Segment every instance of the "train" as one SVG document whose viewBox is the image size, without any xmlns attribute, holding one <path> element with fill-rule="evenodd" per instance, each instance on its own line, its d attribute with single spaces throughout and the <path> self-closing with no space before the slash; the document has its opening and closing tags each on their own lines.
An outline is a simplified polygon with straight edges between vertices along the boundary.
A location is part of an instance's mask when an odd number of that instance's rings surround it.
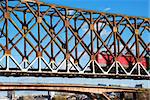
<svg viewBox="0 0 150 100">
<path fill-rule="evenodd" d="M 121 55 L 123 56 L 119 56 L 117 57 L 117 61 L 119 61 L 124 68 L 127 68 L 131 66 L 135 66 L 134 65 L 136 62 L 133 56 L 129 55 Z M 108 54 L 103 54 L 99 53 L 96 57 L 97 62 L 102 66 L 104 66 L 111 65 L 113 62 L 113 56 Z M 146 68 L 144 69 L 150 69 L 150 57 L 144 57 L 143 55 L 140 59 L 140 63 Z"/>
</svg>

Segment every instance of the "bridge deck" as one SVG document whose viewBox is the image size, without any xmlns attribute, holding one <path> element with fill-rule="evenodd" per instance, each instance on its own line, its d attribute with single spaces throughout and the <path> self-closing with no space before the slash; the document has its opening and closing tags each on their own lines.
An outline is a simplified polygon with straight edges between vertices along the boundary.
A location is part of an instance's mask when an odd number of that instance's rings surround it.
<svg viewBox="0 0 150 100">
<path fill-rule="evenodd" d="M 83 73 L 71 72 L 65 73 L 67 72 L 57 72 L 41 71 L 42 72 L 36 71 L 31 71 L 25 72 L 17 70 L 12 70 L 8 71 L 4 70 L 0 70 L 0 75 L 2 76 L 6 76 L 21 77 L 27 77 L 25 76 L 32 77 L 41 77 L 39 76 L 46 77 L 64 77 L 73 78 L 77 77 L 82 78 L 107 78 L 120 79 L 124 78 L 125 79 L 130 79 L 139 80 L 139 79 L 141 80 L 150 79 L 150 77 L 148 76 L 141 76 L 134 74 L 136 75 L 132 75 L 118 74 L 119 75 L 114 74 L 110 74 L 96 73 Z"/>
<path fill-rule="evenodd" d="M 0 89 L 1 91 L 16 90 L 34 90 L 38 91 L 36 90 L 47 91 L 58 91 L 71 92 L 86 93 L 97 93 L 99 94 L 107 92 L 141 92 L 145 90 L 146 89 L 130 88 L 124 87 L 120 87 L 104 86 L 97 86 L 85 85 L 69 84 L 24 84 L 8 83 L 0 83 Z"/>
</svg>

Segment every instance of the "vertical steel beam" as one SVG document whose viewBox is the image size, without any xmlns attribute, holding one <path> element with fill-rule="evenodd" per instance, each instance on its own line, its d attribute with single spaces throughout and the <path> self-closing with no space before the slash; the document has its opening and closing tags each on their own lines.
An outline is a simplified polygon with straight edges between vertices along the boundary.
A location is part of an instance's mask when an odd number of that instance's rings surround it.
<svg viewBox="0 0 150 100">
<path fill-rule="evenodd" d="M 38 52 L 40 52 L 40 25 L 42 18 L 41 20 L 40 11 L 40 4 L 39 3 L 37 4 L 38 10 L 38 16 L 37 20 L 38 24 Z"/>
<path fill-rule="evenodd" d="M 40 40 L 41 42 L 40 33 L 41 35 L 40 25 L 42 22 L 42 17 L 40 15 L 40 3 L 36 3 L 38 4 L 36 5 L 38 9 L 37 13 L 38 12 L 37 22 L 38 26 L 38 53 L 37 51 L 38 55 L 38 70 L 41 71 L 42 70 L 41 65 L 41 61 L 42 53 L 40 47 L 41 49 L 41 45 Z"/>
<path fill-rule="evenodd" d="M 116 74 L 119 74 L 118 64 L 116 63 L 117 59 L 117 42 L 116 44 L 117 40 L 117 34 L 116 36 L 117 32 L 116 20 L 116 16 L 114 14 L 113 19 L 113 29 L 112 29 L 114 36 L 114 58 L 116 71 Z"/>
<path fill-rule="evenodd" d="M 69 47 L 68 42 L 69 44 L 68 37 L 68 26 L 69 24 L 67 16 L 68 17 L 67 13 L 68 15 L 68 10 L 69 9 L 65 8 L 65 15 L 64 19 L 65 33 L 65 42 L 66 56 L 66 69 L 68 73 L 70 68 L 69 64 L 70 56 L 69 51 Z"/>
<path fill-rule="evenodd" d="M 24 31 L 24 36 L 27 36 L 25 34 L 28 27 L 27 28 L 26 19 L 26 12 L 27 11 L 23 12 L 24 18 L 24 23 L 23 27 Z M 27 53 L 26 40 L 24 38 L 24 55 L 23 60 L 27 60 Z M 26 66 L 26 62 L 24 62 L 24 69 Z"/>
<path fill-rule="evenodd" d="M 50 16 L 50 28 L 49 26 L 50 30 L 51 33 L 53 34 L 51 35 L 54 36 L 54 32 L 55 30 L 53 28 L 53 16 Z M 54 42 L 52 41 L 51 46 L 51 58 L 52 56 L 51 60 L 54 60 Z M 52 36 L 51 38 L 51 40 L 52 40 Z"/>
<path fill-rule="evenodd" d="M 9 68 L 9 55 L 7 54 L 6 53 L 7 52 L 9 51 L 9 43 L 8 30 L 8 17 L 10 17 L 10 15 L 8 11 L 8 0 L 6 0 L 6 8 L 5 17 L 6 31 L 6 50 L 5 48 L 6 60 L 6 69 L 8 72 Z"/>
<path fill-rule="evenodd" d="M 91 66 L 91 69 L 93 73 L 95 73 L 95 69 L 94 62 L 95 58 L 94 53 L 94 47 L 93 34 L 94 27 L 92 15 L 92 12 L 90 12 L 90 28 L 91 42 L 91 58 L 92 62 L 90 66 Z"/>
<path fill-rule="evenodd" d="M 140 51 L 139 44 L 139 37 L 138 39 L 139 35 L 139 29 L 137 27 L 137 19 L 134 19 L 135 23 L 135 31 L 134 29 L 135 34 L 134 32 L 135 36 L 136 48 L 136 54 L 137 62 L 139 62 Z"/>
<path fill-rule="evenodd" d="M 6 0 L 6 8 L 5 17 L 7 17 L 5 20 L 6 26 L 6 48 L 8 51 L 8 46 L 9 42 L 8 38 L 8 13 L 9 15 L 8 10 L 8 0 Z"/>
<path fill-rule="evenodd" d="M 78 45 L 75 49 L 75 61 L 76 59 L 75 63 L 78 64 L 79 63 L 78 60 Z M 75 17 L 74 21 L 74 25 L 76 33 L 77 34 L 78 33 L 77 26 L 77 19 Z M 78 42 L 78 41 L 76 37 L 75 38 L 75 46 Z"/>
</svg>

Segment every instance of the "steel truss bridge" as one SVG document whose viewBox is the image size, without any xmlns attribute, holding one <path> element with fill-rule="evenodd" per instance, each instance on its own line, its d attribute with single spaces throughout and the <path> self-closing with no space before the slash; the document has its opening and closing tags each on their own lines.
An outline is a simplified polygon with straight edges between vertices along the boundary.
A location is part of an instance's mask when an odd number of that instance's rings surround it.
<svg viewBox="0 0 150 100">
<path fill-rule="evenodd" d="M 150 79 L 150 73 L 148 69 L 150 67 L 147 65 L 143 65 L 142 60 L 150 56 L 150 41 L 148 37 L 150 37 L 150 18 L 146 18 L 116 14 L 112 14 L 101 12 L 92 11 L 79 9 L 75 9 L 63 6 L 59 6 L 51 4 L 46 4 L 42 2 L 38 2 L 25 0 L 17 1 L 10 1 L 6 0 L 0 2 L 0 75 L 9 76 L 35 76 L 74 77 L 85 77 L 96 78 L 100 77 L 111 78 L 119 78 L 142 79 Z M 121 61 L 120 63 L 119 57 L 124 57 L 130 64 L 127 66 L 123 65 Z M 105 59 L 105 63 L 99 63 L 97 59 L 99 56 Z"/>
</svg>

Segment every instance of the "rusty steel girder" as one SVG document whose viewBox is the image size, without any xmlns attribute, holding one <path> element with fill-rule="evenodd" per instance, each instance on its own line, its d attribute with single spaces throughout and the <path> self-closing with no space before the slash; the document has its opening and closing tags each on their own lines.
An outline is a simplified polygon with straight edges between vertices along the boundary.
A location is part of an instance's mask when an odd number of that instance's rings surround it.
<svg viewBox="0 0 150 100">
<path fill-rule="evenodd" d="M 90 11 L 79 9 L 75 9 L 67 7 L 62 6 L 58 6 L 51 4 L 46 4 L 42 2 L 29 2 L 28 0 L 14 1 L 10 1 L 6 0 L 0 2 L 0 75 L 9 76 L 49 76 L 72 77 L 92 77 L 99 78 L 97 77 L 118 78 L 147 79 L 150 79 L 149 62 L 148 60 L 150 55 L 150 39 L 149 41 L 150 33 L 150 18 L 146 18 L 116 14 L 111 14 L 102 12 Z M 123 61 L 126 61 L 128 64 L 124 65 Z M 103 62 L 101 61 L 101 57 L 105 61 Z M 122 61 L 119 59 L 124 59 Z M 100 59 L 100 62 L 97 61 Z"/>
<path fill-rule="evenodd" d="M 71 84 L 23 84 L 19 83 L 21 84 L 17 83 L 19 84 L 11 83 L 3 83 L 5 84 L 0 83 L 0 89 L 1 91 L 20 90 L 37 90 L 41 91 L 39 90 L 46 91 L 56 91 L 69 92 L 84 93 L 96 93 L 100 94 L 110 92 L 134 92 L 132 93 L 137 92 L 142 92 L 146 90 L 147 89 L 133 88 L 128 88 L 120 87 L 104 86 L 95 86 L 87 85 Z"/>
</svg>

